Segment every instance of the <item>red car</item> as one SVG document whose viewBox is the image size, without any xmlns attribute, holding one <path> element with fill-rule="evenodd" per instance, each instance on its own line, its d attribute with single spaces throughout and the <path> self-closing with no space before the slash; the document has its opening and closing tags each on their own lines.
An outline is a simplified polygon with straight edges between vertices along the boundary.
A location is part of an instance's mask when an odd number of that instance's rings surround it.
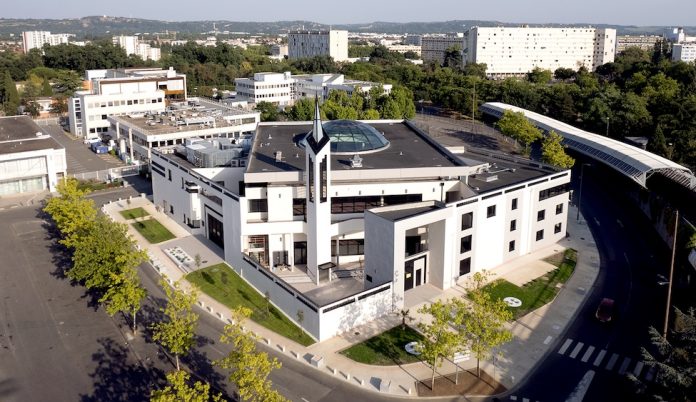
<svg viewBox="0 0 696 402">
<path fill-rule="evenodd" d="M 608 298 L 604 298 L 601 302 L 598 307 L 595 315 L 597 319 L 601 322 L 608 322 L 612 321 L 614 313 L 614 308 L 615 300 Z"/>
</svg>

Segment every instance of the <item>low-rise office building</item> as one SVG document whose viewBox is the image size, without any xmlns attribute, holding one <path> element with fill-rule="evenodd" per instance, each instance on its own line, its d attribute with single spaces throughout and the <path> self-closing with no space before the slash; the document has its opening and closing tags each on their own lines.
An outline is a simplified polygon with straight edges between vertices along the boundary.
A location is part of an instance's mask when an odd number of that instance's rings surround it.
<svg viewBox="0 0 696 402">
<path fill-rule="evenodd" d="M 0 196 L 14 195 L 48 190 L 52 192 L 56 191 L 56 187 L 59 181 L 66 176 L 66 158 L 65 149 L 49 135 L 44 133 L 38 125 L 28 116 L 9 116 L 0 118 Z"/>
<path fill-rule="evenodd" d="M 654 49 L 656 44 L 663 39 L 661 36 L 655 35 L 622 35 L 617 37 L 617 43 L 616 50 L 617 54 L 622 52 L 631 47 L 636 47 L 648 52 L 652 52 Z"/>
<path fill-rule="evenodd" d="M 381 86 L 385 94 L 389 94 L 392 88 L 392 84 L 383 84 L 365 81 L 347 79 L 341 74 L 321 74 L 293 75 L 289 72 L 283 73 L 255 73 L 253 78 L 239 78 L 235 79 L 237 99 L 251 103 L 268 102 L 281 107 L 292 106 L 296 100 L 307 97 L 327 99 L 331 90 L 341 90 L 347 92 L 350 96 L 355 91 L 369 92 L 374 87 Z"/>
<path fill-rule="evenodd" d="M 692 62 L 696 61 L 696 42 L 686 42 L 682 43 L 673 44 L 672 49 L 672 60 L 675 61 Z"/>
<path fill-rule="evenodd" d="M 553 71 L 559 68 L 569 68 L 577 71 L 581 66 L 593 71 L 602 64 L 614 61 L 616 50 L 616 30 L 608 28 L 572 27 L 556 28 L 534 27 L 473 27 L 467 32 L 466 63 L 483 63 L 487 65 L 486 74 L 492 77 L 521 76 L 537 68 Z"/>
<path fill-rule="evenodd" d="M 317 56 L 330 56 L 335 61 L 339 62 L 348 60 L 348 31 L 342 30 L 316 31 L 308 30 L 288 32 L 288 58 L 292 59 L 303 58 L 309 58 Z"/>
<path fill-rule="evenodd" d="M 107 120 L 109 116 L 143 113 L 163 113 L 168 102 L 186 100 L 186 76 L 178 73 L 173 69 L 148 68 L 144 69 L 92 70 L 86 71 L 85 77 L 88 83 L 88 90 L 78 91 L 68 102 L 68 111 L 70 130 L 74 135 L 88 139 L 97 138 L 108 130 L 110 124 Z"/>
<path fill-rule="evenodd" d="M 187 139 L 193 138 L 208 139 L 228 139 L 236 141 L 252 134 L 260 120 L 260 113 L 229 106 L 223 103 L 199 98 L 190 98 L 185 102 L 171 103 L 163 113 L 133 114 L 108 117 L 110 126 L 107 136 L 114 141 L 120 155 L 127 155 L 126 161 L 141 162 L 147 164 L 150 160 L 152 148 L 185 144 Z"/>
<path fill-rule="evenodd" d="M 225 260 L 260 293 L 265 295 L 293 321 L 301 310 L 305 319 L 299 325 L 320 341 L 400 309 L 419 303 L 418 292 L 426 291 L 435 294 L 466 279 L 470 273 L 493 268 L 565 238 L 570 171 L 562 171 L 501 155 L 467 153 L 455 156 L 407 121 L 398 120 L 321 122 L 317 117 L 314 122 L 284 122 L 260 123 L 249 148 L 222 154 L 225 144 L 194 145 L 155 149 L 152 153 L 154 203 L 192 233 L 204 235 L 224 250 Z M 203 151 L 222 165 L 201 165 Z"/>
</svg>

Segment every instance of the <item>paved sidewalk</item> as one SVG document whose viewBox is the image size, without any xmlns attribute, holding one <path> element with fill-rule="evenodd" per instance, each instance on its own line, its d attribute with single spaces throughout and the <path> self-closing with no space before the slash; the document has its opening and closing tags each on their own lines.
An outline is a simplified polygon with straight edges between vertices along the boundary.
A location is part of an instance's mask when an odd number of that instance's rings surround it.
<svg viewBox="0 0 696 402">
<path fill-rule="evenodd" d="M 555 344 L 584 301 L 589 289 L 593 286 L 599 270 L 599 258 L 596 246 L 587 226 L 574 221 L 575 209 L 571 207 L 568 224 L 569 237 L 559 243 L 518 259 L 492 271 L 494 275 L 492 279 L 503 278 L 522 283 L 536 278 L 544 268 L 539 261 L 568 247 L 578 250 L 578 259 L 575 271 L 553 302 L 544 306 L 509 324 L 514 336 L 514 340 L 500 348 L 500 356 L 493 362 L 482 362 L 480 367 L 509 389 L 523 379 Z M 431 368 L 424 363 L 414 363 L 401 366 L 371 366 L 355 362 L 337 352 L 400 324 L 400 318 L 395 314 L 356 328 L 352 331 L 306 348 L 251 321 L 247 322 L 247 328 L 257 334 L 262 341 L 278 352 L 306 362 L 308 366 L 345 380 L 356 386 L 379 392 L 381 382 L 389 382 L 389 389 L 381 391 L 400 396 L 416 396 L 416 381 L 430 378 Z M 119 222 L 126 221 L 117 211 L 140 206 L 176 235 L 176 239 L 157 245 L 149 245 L 136 230 L 129 226 L 129 231 L 137 241 L 147 249 L 154 267 L 172 282 L 184 277 L 184 273 L 161 249 L 168 244 L 186 244 L 185 250 L 189 250 L 195 238 L 165 214 L 155 210 L 154 206 L 147 198 L 139 197 L 131 200 L 130 204 L 123 200 L 104 205 L 103 211 Z M 229 309 L 205 294 L 201 294 L 198 305 L 224 322 L 229 320 Z M 425 286 L 423 304 L 434 300 L 462 296 L 466 292 L 461 284 L 442 292 L 429 292 Z M 441 375 L 455 372 L 455 365 L 447 362 L 436 371 Z M 459 365 L 461 369 L 474 369 L 477 362 L 473 358 Z M 310 359 L 315 356 L 323 357 L 323 364 L 317 368 L 311 365 Z M 415 312 L 419 306 L 412 306 L 410 312 Z M 415 313 L 416 321 L 422 317 Z M 433 299 L 426 297 L 437 294 Z"/>
</svg>

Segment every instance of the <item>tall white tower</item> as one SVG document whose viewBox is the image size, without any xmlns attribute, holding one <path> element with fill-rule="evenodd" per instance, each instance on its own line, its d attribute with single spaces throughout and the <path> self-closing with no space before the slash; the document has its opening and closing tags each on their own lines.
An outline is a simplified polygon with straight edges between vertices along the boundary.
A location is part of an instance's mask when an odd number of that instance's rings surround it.
<svg viewBox="0 0 696 402">
<path fill-rule="evenodd" d="M 315 103 L 315 114 L 312 132 L 305 137 L 306 172 L 307 232 L 307 268 L 318 284 L 324 275 L 328 273 L 328 267 L 332 266 L 331 255 L 331 242 L 330 229 L 331 223 L 330 168 L 331 161 L 330 148 L 330 137 L 323 132 L 318 100 Z"/>
</svg>

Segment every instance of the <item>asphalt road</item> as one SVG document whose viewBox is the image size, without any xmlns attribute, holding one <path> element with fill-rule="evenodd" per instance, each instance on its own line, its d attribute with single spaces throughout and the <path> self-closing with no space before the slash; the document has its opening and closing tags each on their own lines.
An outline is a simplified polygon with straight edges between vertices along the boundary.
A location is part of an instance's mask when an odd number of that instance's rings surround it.
<svg viewBox="0 0 696 402">
<path fill-rule="evenodd" d="M 109 154 L 97 154 L 91 151 L 80 139 L 76 139 L 66 135 L 61 126 L 57 125 L 49 125 L 42 128 L 48 133 L 61 145 L 66 149 L 67 174 L 76 174 L 103 170 L 126 165 L 117 158 Z"/>
<path fill-rule="evenodd" d="M 600 274 L 584 305 L 563 336 L 524 384 L 512 392 L 520 398 L 528 398 L 533 401 L 563 401 L 575 390 L 583 377 L 591 370 L 595 373 L 585 396 L 585 401 L 607 401 L 632 400 L 633 392 L 626 378 L 626 374 L 636 370 L 641 378 L 645 378 L 649 370 L 640 367 L 641 356 L 640 348 L 647 344 L 649 325 L 661 328 L 665 305 L 665 289 L 657 286 L 655 277 L 669 261 L 667 247 L 655 234 L 646 219 L 623 195 L 615 193 L 614 176 L 596 166 L 586 168 L 581 209 L 598 245 L 600 257 Z M 597 307 L 603 297 L 614 298 L 617 307 L 615 321 L 611 323 L 601 323 L 594 317 Z M 606 351 L 600 359 L 601 350 Z"/>
<path fill-rule="evenodd" d="M 110 318 L 99 306 L 93 295 L 88 294 L 82 286 L 72 284 L 63 275 L 62 269 L 68 262 L 60 248 L 55 246 L 48 225 L 37 207 L 14 208 L 0 213 L 5 230 L 0 231 L 0 259 L 3 263 L 0 270 L 0 400 L 4 402 L 45 401 L 146 401 L 151 389 L 162 384 L 165 373 L 174 369 L 173 362 L 151 339 L 149 324 L 160 317 L 159 307 L 164 304 L 164 294 L 158 285 L 159 277 L 153 268 L 146 264 L 141 265 L 141 278 L 149 294 L 138 320 L 138 332 L 134 338 L 129 329 L 130 321 L 119 315 Z M 271 373 L 271 379 L 278 390 L 291 400 L 308 402 L 321 401 L 391 401 L 398 400 L 353 386 L 346 381 L 318 371 L 271 349 L 265 349 L 283 363 L 283 367 Z M 184 366 L 230 396 L 233 391 L 226 382 L 226 374 L 212 366 L 211 361 L 224 356 L 230 348 L 218 342 L 224 323 L 199 308 L 198 346 L 182 360 Z M 90 194 L 98 206 L 109 200 L 150 191 L 146 183 L 133 178 L 133 187 Z M 453 401 L 459 398 L 442 398 L 438 401 Z"/>
</svg>

